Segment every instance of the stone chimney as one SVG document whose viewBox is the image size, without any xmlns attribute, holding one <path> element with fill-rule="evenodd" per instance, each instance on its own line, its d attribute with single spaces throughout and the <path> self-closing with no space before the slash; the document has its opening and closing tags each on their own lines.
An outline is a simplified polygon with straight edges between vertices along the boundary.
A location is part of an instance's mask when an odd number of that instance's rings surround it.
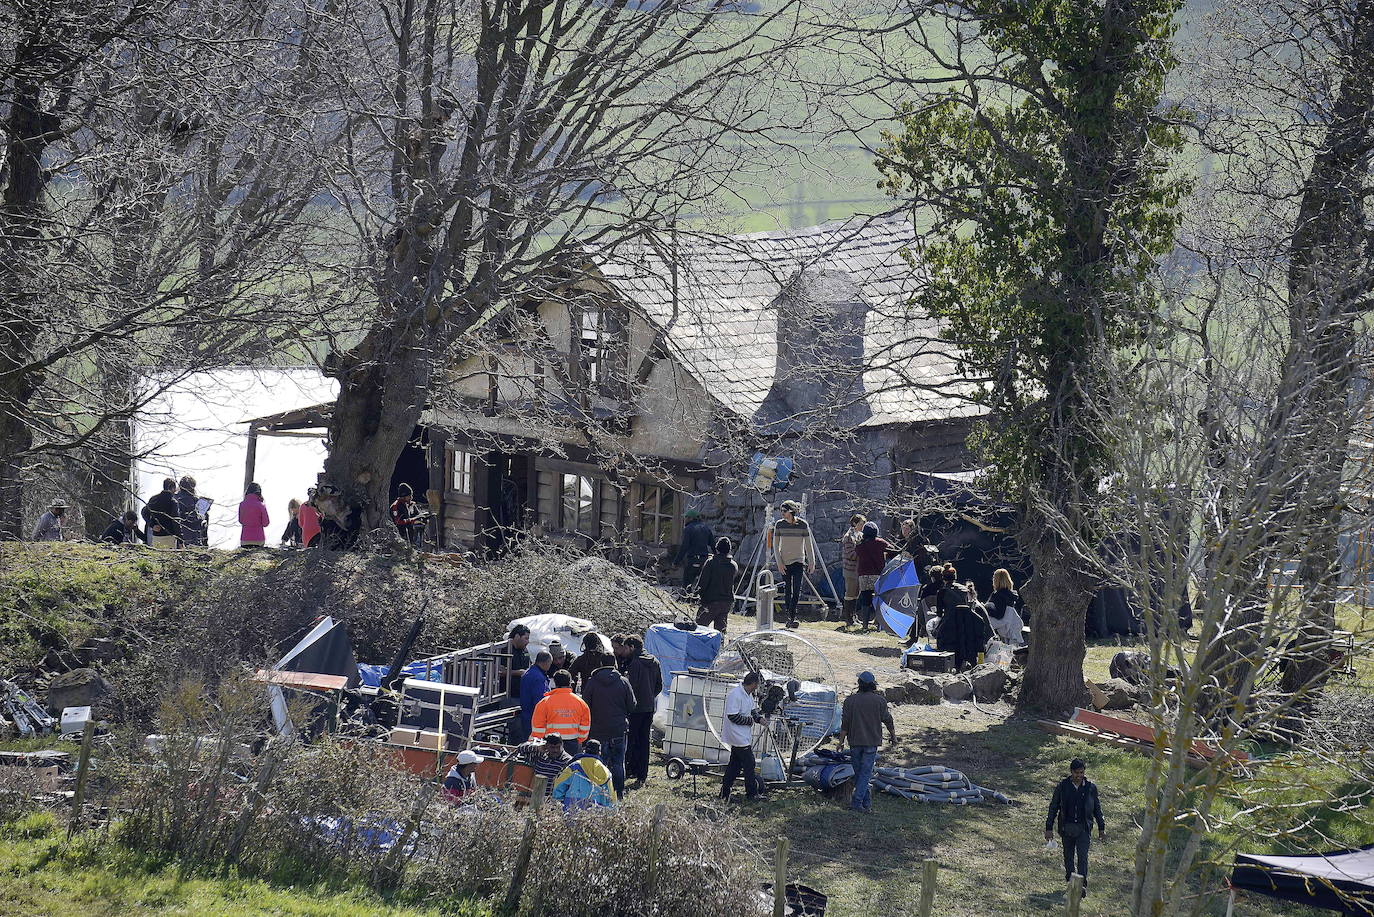
<svg viewBox="0 0 1374 917">
<path fill-rule="evenodd" d="M 757 415 L 759 422 L 776 434 L 821 425 L 855 426 L 872 415 L 864 395 L 862 376 L 864 364 L 864 327 L 869 308 L 852 276 L 839 270 L 816 268 L 801 271 L 787 283 L 772 304 L 777 316 L 777 352 L 773 385 Z"/>
</svg>

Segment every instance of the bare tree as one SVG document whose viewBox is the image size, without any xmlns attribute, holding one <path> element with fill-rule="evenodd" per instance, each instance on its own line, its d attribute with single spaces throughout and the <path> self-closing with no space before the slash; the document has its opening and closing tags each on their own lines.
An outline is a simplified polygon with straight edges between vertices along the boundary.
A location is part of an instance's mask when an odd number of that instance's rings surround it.
<svg viewBox="0 0 1374 917">
<path fill-rule="evenodd" d="M 814 86 L 788 69 L 792 51 L 820 45 L 831 27 L 793 0 L 759 11 L 713 0 L 539 2 L 396 0 L 381 5 L 367 24 L 358 67 L 332 76 L 351 88 L 348 172 L 336 192 L 351 214 L 364 249 L 357 269 L 377 301 L 362 340 L 340 340 L 325 367 L 342 385 L 329 430 L 331 449 L 324 475 L 365 528 L 376 527 L 385 512 L 391 471 L 462 336 L 510 301 L 558 295 L 583 269 L 587 250 L 667 228 L 677 215 L 719 199 L 740 170 L 755 170 L 777 153 L 779 133 L 807 130 Z"/>
<path fill-rule="evenodd" d="M 93 480 L 91 515 L 98 521 L 125 501 L 130 462 L 129 420 L 162 386 L 135 383 L 149 368 L 163 369 L 162 385 L 199 368 L 255 360 L 323 323 L 298 268 L 323 240 L 325 209 L 317 203 L 333 156 L 337 122 L 318 82 L 329 21 L 308 7 L 223 3 L 47 3 L 11 0 L 0 17 L 6 88 L 0 110 L 5 154 L 0 173 L 0 295 L 4 303 L 0 346 L 0 532 L 20 534 L 22 495 L 40 464 L 83 465 Z"/>
</svg>

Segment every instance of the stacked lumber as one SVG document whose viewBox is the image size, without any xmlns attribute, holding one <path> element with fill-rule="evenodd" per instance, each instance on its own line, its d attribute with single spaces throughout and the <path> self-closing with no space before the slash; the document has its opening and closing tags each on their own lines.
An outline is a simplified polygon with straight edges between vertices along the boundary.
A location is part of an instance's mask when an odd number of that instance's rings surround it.
<svg viewBox="0 0 1374 917">
<path fill-rule="evenodd" d="M 1111 745 L 1145 755 L 1153 755 L 1157 748 L 1162 748 L 1167 755 L 1172 754 L 1170 734 L 1162 731 L 1158 733 L 1151 727 L 1077 707 L 1068 721 L 1041 720 L 1036 724 L 1045 731 L 1098 744 Z M 1194 741 L 1191 746 L 1185 760 L 1188 766 L 1199 769 L 1215 761 L 1227 766 L 1249 763 L 1249 756 L 1243 751 L 1228 753 L 1201 741 Z"/>
</svg>

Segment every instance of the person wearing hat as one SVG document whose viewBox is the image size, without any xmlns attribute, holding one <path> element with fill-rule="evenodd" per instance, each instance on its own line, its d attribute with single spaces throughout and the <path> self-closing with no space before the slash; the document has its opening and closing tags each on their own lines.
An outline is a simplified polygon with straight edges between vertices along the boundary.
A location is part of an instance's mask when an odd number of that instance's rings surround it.
<svg viewBox="0 0 1374 917">
<path fill-rule="evenodd" d="M 843 702 L 841 728 L 838 739 L 841 746 L 848 742 L 851 749 L 851 762 L 855 770 L 853 795 L 850 804 L 852 811 L 871 812 L 871 796 L 870 783 L 876 762 L 878 747 L 882 741 L 882 729 L 886 725 L 890 744 L 895 746 L 896 741 L 894 721 L 885 698 L 877 690 L 876 679 L 872 672 L 864 671 L 858 675 L 857 691 L 849 695 Z"/>
<path fill-rule="evenodd" d="M 452 801 L 462 803 L 477 787 L 475 772 L 483 758 L 471 749 L 465 749 L 458 754 L 455 764 L 449 769 L 443 784 L 443 795 Z"/>
<path fill-rule="evenodd" d="M 715 539 L 711 527 L 702 520 L 699 510 L 691 509 L 685 513 L 686 524 L 684 528 L 681 543 L 673 561 L 674 566 L 681 566 L 683 570 L 682 586 L 685 592 L 690 593 L 695 591 L 702 569 L 711 553 Z"/>
<path fill-rule="evenodd" d="M 572 677 L 574 690 L 584 693 L 593 673 L 606 666 L 615 667 L 615 657 L 603 650 L 602 636 L 594 632 L 589 632 L 582 637 L 582 652 L 574 658 L 567 668 Z"/>
<path fill-rule="evenodd" d="M 399 485 L 397 498 L 390 506 L 391 518 L 398 531 L 407 542 L 414 546 L 419 546 L 424 526 L 424 515 L 414 500 L 413 489 L 410 484 L 403 482 Z"/>
<path fill-rule="evenodd" d="M 783 579 L 784 593 L 784 608 L 787 618 L 787 627 L 794 628 L 798 627 L 797 614 L 804 575 L 814 575 L 817 561 L 809 524 L 799 517 L 800 506 L 796 501 L 786 500 L 780 504 L 781 518 L 767 531 L 767 546 L 775 558 L 777 568 Z"/>
<path fill-rule="evenodd" d="M 49 509 L 38 518 L 31 540 L 38 542 L 63 540 L 62 525 L 67 508 L 66 503 L 60 499 L 55 499 L 50 505 Z"/>
<path fill-rule="evenodd" d="M 571 669 L 576 657 L 567 651 L 559 639 L 553 637 L 546 646 L 552 660 L 550 672 L 567 671 L 571 674 Z"/>
</svg>

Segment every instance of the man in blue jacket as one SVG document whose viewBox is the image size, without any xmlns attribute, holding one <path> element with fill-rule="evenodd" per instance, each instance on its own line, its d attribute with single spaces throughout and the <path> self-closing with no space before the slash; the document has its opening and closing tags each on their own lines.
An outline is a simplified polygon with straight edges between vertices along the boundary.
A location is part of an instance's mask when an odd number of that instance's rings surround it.
<svg viewBox="0 0 1374 917">
<path fill-rule="evenodd" d="M 534 663 L 521 677 L 519 690 L 520 712 L 518 719 L 512 726 L 512 744 L 521 744 L 529 738 L 532 728 L 532 719 L 535 707 L 548 691 L 548 673 L 552 663 L 552 656 L 546 651 L 540 651 L 535 658 Z"/>
</svg>

